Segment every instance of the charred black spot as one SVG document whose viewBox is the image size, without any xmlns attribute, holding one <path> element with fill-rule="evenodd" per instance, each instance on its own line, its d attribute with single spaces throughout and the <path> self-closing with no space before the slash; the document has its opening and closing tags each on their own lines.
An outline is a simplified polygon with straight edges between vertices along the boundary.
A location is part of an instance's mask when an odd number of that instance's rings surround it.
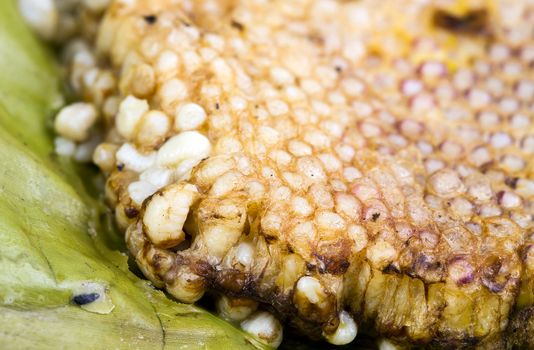
<svg viewBox="0 0 534 350">
<path fill-rule="evenodd" d="M 338 274 L 342 274 L 346 272 L 351 264 L 349 263 L 351 241 L 343 239 L 337 239 L 333 240 L 324 240 L 318 243 L 316 250 L 313 255 L 316 259 L 317 270 L 321 273 Z"/>
<path fill-rule="evenodd" d="M 475 35 L 481 35 L 489 32 L 488 25 L 488 12 L 484 9 L 477 9 L 471 10 L 461 16 L 454 15 L 444 10 L 438 9 L 434 13 L 432 21 L 435 26 L 446 30 L 460 34 Z"/>
<path fill-rule="evenodd" d="M 100 296 L 98 293 L 88 293 L 86 294 L 81 294 L 77 295 L 72 298 L 72 302 L 77 305 L 85 305 L 93 302 L 97 300 Z"/>
<path fill-rule="evenodd" d="M 392 263 L 391 263 L 385 267 L 382 271 L 383 272 L 389 274 L 398 274 L 401 272 L 399 268 L 399 267 Z"/>
<path fill-rule="evenodd" d="M 129 218 L 135 218 L 139 213 L 139 212 L 136 208 L 132 207 L 125 207 L 124 211 L 125 215 Z"/>
<path fill-rule="evenodd" d="M 216 110 L 219 110 L 220 109 L 220 105 L 221 104 L 217 103 L 215 105 Z"/>
<path fill-rule="evenodd" d="M 277 237 L 270 235 L 264 235 L 264 240 L 265 238 L 266 243 L 271 244 L 277 241 Z"/>
<path fill-rule="evenodd" d="M 209 275 L 204 276 L 211 289 L 230 296 L 240 298 L 249 298 L 261 301 L 257 294 L 257 280 L 259 277 L 252 274 L 243 272 L 239 270 L 230 268 L 220 270 L 210 265 L 210 267 L 204 269 L 209 269 Z M 204 264 L 208 264 L 205 261 Z"/>
<path fill-rule="evenodd" d="M 244 25 L 237 21 L 233 20 L 231 22 L 231 26 L 236 29 L 240 31 L 243 31 L 245 29 Z"/>
<path fill-rule="evenodd" d="M 125 165 L 123 163 L 119 163 L 118 165 L 117 163 L 117 169 L 118 171 L 122 171 L 124 169 Z"/>
<path fill-rule="evenodd" d="M 379 213 L 373 213 L 372 215 L 372 219 L 370 219 L 374 222 L 376 222 L 379 218 L 381 214 Z"/>
<path fill-rule="evenodd" d="M 319 266 L 319 273 L 328 273 L 336 275 L 337 274 L 341 274 L 345 273 L 348 269 L 350 265 L 349 261 L 338 256 L 315 255 L 316 257 L 321 263 Z"/>
<path fill-rule="evenodd" d="M 230 292 L 238 293 L 242 292 L 247 284 L 248 280 L 247 275 L 241 271 L 232 269 L 228 269 L 221 273 L 216 274 L 215 284 L 226 290 Z"/>
<path fill-rule="evenodd" d="M 519 178 L 517 177 L 512 177 L 514 178 L 507 177 L 505 180 L 505 184 L 511 188 L 514 189 L 516 189 Z"/>
<path fill-rule="evenodd" d="M 316 265 L 309 262 L 306 262 L 306 267 L 308 271 L 314 271 L 316 269 Z"/>
<path fill-rule="evenodd" d="M 481 165 L 479 168 L 482 173 L 485 174 L 493 167 L 494 163 L 492 160 Z"/>
<path fill-rule="evenodd" d="M 146 22 L 147 23 L 151 25 L 155 24 L 157 21 L 157 16 L 153 15 L 145 15 L 147 16 L 143 16 L 143 18 Z"/>
<path fill-rule="evenodd" d="M 335 69 L 337 73 L 341 73 L 342 71 L 342 67 L 337 65 L 336 64 Z"/>
</svg>

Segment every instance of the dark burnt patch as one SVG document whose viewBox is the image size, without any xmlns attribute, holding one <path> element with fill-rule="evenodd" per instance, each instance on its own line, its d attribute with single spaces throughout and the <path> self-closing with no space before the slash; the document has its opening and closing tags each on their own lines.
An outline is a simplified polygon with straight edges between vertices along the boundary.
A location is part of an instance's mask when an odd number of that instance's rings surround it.
<svg viewBox="0 0 534 350">
<path fill-rule="evenodd" d="M 490 33 L 489 22 L 489 15 L 487 9 L 473 9 L 468 11 L 462 15 L 456 15 L 442 9 L 435 9 L 432 19 L 433 26 L 458 34 L 467 35 L 486 35 Z"/>
<path fill-rule="evenodd" d="M 314 255 L 316 259 L 318 272 L 323 274 L 326 273 L 337 275 L 344 274 L 348 269 L 350 265 L 349 259 L 350 255 L 350 241 L 341 238 L 340 240 L 320 242 Z"/>
<path fill-rule="evenodd" d="M 315 255 L 320 262 L 319 268 L 319 272 L 323 274 L 327 273 L 336 275 L 343 274 L 346 272 L 350 265 L 349 261 L 344 259 L 340 259 L 337 257 L 333 256 Z"/>
<path fill-rule="evenodd" d="M 127 217 L 131 219 L 137 217 L 139 213 L 139 211 L 137 208 L 133 207 L 125 207 L 124 212 Z"/>
<path fill-rule="evenodd" d="M 375 222 L 379 219 L 381 214 L 379 213 L 373 213 L 372 216 L 371 220 L 374 222 Z"/>
<path fill-rule="evenodd" d="M 147 24 L 152 25 L 156 23 L 157 21 L 157 16 L 152 14 L 148 15 L 143 16 L 143 18 Z"/>
<path fill-rule="evenodd" d="M 505 178 L 505 184 L 509 187 L 513 189 L 516 189 L 519 178 L 517 177 L 509 177 Z"/>
<path fill-rule="evenodd" d="M 312 263 L 308 262 L 306 262 L 306 267 L 307 271 L 311 272 L 316 270 L 316 265 Z"/>
<path fill-rule="evenodd" d="M 279 239 L 276 236 L 267 234 L 266 235 L 263 231 L 263 236 L 267 244 L 273 244 Z"/>
<path fill-rule="evenodd" d="M 231 26 L 236 29 L 240 31 L 244 31 L 245 29 L 244 25 L 241 23 L 235 20 L 232 20 L 231 22 Z"/>
<path fill-rule="evenodd" d="M 383 273 L 390 274 L 400 274 L 401 272 L 401 271 L 397 265 L 393 263 L 391 263 L 385 267 L 382 271 Z"/>
<path fill-rule="evenodd" d="M 251 278 L 246 274 L 236 269 L 227 269 L 220 273 L 220 272 L 215 274 L 214 282 L 215 286 L 217 286 L 231 293 L 239 293 L 239 295 L 243 295 L 243 291 L 253 289 L 249 284 L 252 283 Z"/>
</svg>

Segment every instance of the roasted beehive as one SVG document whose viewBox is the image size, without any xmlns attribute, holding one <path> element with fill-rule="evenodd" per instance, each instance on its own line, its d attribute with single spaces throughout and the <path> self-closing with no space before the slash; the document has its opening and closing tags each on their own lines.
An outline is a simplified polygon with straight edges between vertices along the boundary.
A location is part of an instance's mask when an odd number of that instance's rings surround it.
<svg viewBox="0 0 534 350">
<path fill-rule="evenodd" d="M 64 43 L 70 86 L 83 101 L 63 108 L 55 120 L 57 152 L 83 160 L 91 157 L 107 177 L 106 196 L 125 235 L 129 250 L 146 277 L 182 302 L 195 302 L 209 291 L 219 295 L 218 308 L 222 315 L 275 346 L 281 342 L 280 321 L 315 339 L 323 338 L 335 344 L 351 343 L 359 329 L 404 344 L 426 345 L 438 348 L 534 348 L 534 278 L 533 222 L 534 84 L 534 5 L 532 1 L 394 1 L 262 0 L 221 1 L 121 1 L 95 8 L 81 5 L 60 18 L 54 36 Z M 77 15 L 80 26 L 66 25 Z"/>
</svg>

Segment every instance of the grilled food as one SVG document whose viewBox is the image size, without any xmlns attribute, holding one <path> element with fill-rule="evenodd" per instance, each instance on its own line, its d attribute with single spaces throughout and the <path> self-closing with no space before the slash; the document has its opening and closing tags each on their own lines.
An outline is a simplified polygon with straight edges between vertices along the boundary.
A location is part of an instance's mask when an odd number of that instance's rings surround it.
<svg viewBox="0 0 534 350">
<path fill-rule="evenodd" d="M 479 347 L 484 348 L 533 347 L 534 277 L 533 215 L 534 91 L 534 5 L 531 0 L 461 1 L 408 1 L 249 0 L 149 1 L 113 1 L 100 21 L 99 10 L 84 9 L 68 13 L 82 19 L 77 38 L 66 45 L 70 85 L 83 101 L 62 109 L 55 121 L 58 153 L 86 160 L 97 143 L 92 158 L 107 177 L 106 197 L 124 231 L 128 248 L 146 277 L 182 302 L 193 303 L 209 291 L 220 296 L 216 306 L 222 315 L 275 347 L 282 341 L 280 321 L 315 339 L 323 338 L 334 344 L 349 344 L 360 330 L 402 343 L 445 348 Z"/>
</svg>

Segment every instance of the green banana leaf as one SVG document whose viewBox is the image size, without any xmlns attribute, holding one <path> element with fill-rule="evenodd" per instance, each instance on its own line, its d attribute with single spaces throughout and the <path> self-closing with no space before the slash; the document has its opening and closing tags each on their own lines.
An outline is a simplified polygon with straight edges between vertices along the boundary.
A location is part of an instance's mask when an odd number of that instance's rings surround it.
<svg viewBox="0 0 534 350">
<path fill-rule="evenodd" d="M 61 104 L 59 72 L 50 53 L 35 39 L 19 17 L 15 0 L 1 0 L 0 5 L 0 349 L 58 349 L 62 348 L 105 349 L 260 349 L 265 347 L 233 326 L 197 307 L 176 303 L 130 272 L 122 240 L 111 224 L 105 208 L 98 199 L 98 182 L 93 181 L 97 172 L 89 167 L 82 167 L 54 155 L 50 122 L 53 110 Z M 73 296 L 95 291 L 105 294 L 101 301 L 80 306 L 73 302 Z"/>
</svg>

